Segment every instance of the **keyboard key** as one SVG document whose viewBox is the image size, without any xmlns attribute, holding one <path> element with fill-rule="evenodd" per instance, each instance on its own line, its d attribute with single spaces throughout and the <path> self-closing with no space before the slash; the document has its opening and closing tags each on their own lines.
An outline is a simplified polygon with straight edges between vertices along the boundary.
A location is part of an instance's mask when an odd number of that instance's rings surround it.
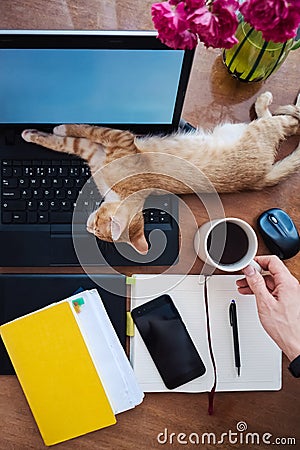
<svg viewBox="0 0 300 450">
<path fill-rule="evenodd" d="M 74 166 L 79 166 L 81 164 L 81 160 L 79 159 L 74 159 L 71 161 L 71 165 Z"/>
<path fill-rule="evenodd" d="M 12 213 L 10 212 L 3 212 L 2 215 L 2 222 L 3 224 L 7 224 L 12 222 Z"/>
<path fill-rule="evenodd" d="M 43 191 L 40 189 L 34 189 L 33 192 L 33 198 L 37 200 L 39 200 L 43 198 Z"/>
<path fill-rule="evenodd" d="M 49 205 L 48 201 L 46 201 L 42 200 L 44 201 L 39 201 L 38 204 L 38 210 L 41 211 L 48 211 L 49 207 Z"/>
<path fill-rule="evenodd" d="M 67 223 L 71 223 L 72 221 L 72 213 L 70 212 L 51 212 L 50 215 L 50 223 L 56 223 L 60 224 Z"/>
<path fill-rule="evenodd" d="M 18 185 L 18 180 L 15 178 L 5 178 L 7 179 L 2 179 L 2 183 L 3 187 L 14 188 L 16 188 Z"/>
<path fill-rule="evenodd" d="M 11 177 L 13 172 L 11 167 L 5 166 L 3 167 L 2 168 L 2 176 L 7 177 Z"/>
<path fill-rule="evenodd" d="M 27 188 L 29 186 L 29 182 L 28 178 L 23 178 L 19 179 L 19 186 L 22 188 Z"/>
<path fill-rule="evenodd" d="M 77 198 L 78 194 L 78 191 L 75 189 L 68 189 L 66 195 L 67 199 L 71 199 L 70 200 Z"/>
<path fill-rule="evenodd" d="M 34 188 L 36 188 L 40 187 L 40 180 L 35 178 L 31 178 L 30 181 L 30 186 Z"/>
<path fill-rule="evenodd" d="M 61 205 L 60 205 L 62 210 L 64 211 L 68 211 L 72 210 L 72 205 L 70 201 L 61 201 Z"/>
<path fill-rule="evenodd" d="M 61 188 L 63 184 L 62 180 L 59 178 L 53 178 L 52 181 L 52 186 L 55 188 Z"/>
<path fill-rule="evenodd" d="M 13 163 L 12 162 L 11 160 L 2 160 L 2 166 L 9 166 Z"/>
<path fill-rule="evenodd" d="M 18 199 L 20 198 L 20 194 L 19 190 L 14 190 L 10 189 L 10 190 L 3 189 L 2 194 L 3 199 L 7 200 L 8 199 Z"/>
<path fill-rule="evenodd" d="M 35 200 L 31 200 L 27 202 L 27 210 L 30 211 L 36 211 L 37 209 L 37 201 Z"/>
<path fill-rule="evenodd" d="M 22 167 L 15 167 L 12 169 L 12 173 L 14 177 L 18 177 L 22 176 L 23 172 Z"/>
<path fill-rule="evenodd" d="M 61 209 L 61 206 L 59 201 L 55 200 L 54 200 L 50 202 L 50 210 L 53 211 L 57 211 Z"/>
<path fill-rule="evenodd" d="M 72 188 L 74 185 L 74 180 L 69 178 L 64 178 L 63 181 L 63 187 L 68 188 Z"/>
<path fill-rule="evenodd" d="M 25 223 L 26 221 L 26 213 L 24 212 L 16 212 L 18 213 L 13 213 L 12 215 L 12 219 L 13 223 Z"/>
<path fill-rule="evenodd" d="M 41 223 L 48 223 L 49 219 L 49 213 L 47 212 L 42 212 L 37 214 L 38 222 Z"/>
<path fill-rule="evenodd" d="M 75 179 L 75 187 L 79 188 L 83 187 L 86 181 L 86 180 L 82 178 L 79 178 Z"/>
<path fill-rule="evenodd" d="M 48 167 L 46 172 L 48 175 L 49 176 L 55 176 L 53 177 L 57 176 L 57 168 L 55 167 Z"/>
<path fill-rule="evenodd" d="M 20 200 L 17 200 L 13 201 L 4 201 L 2 204 L 2 206 L 3 210 L 8 211 L 22 211 L 26 209 L 26 201 Z"/>
<path fill-rule="evenodd" d="M 13 166 L 21 166 L 22 165 L 22 161 L 20 160 L 13 160 Z"/>
<path fill-rule="evenodd" d="M 40 186 L 44 188 L 50 188 L 52 186 L 51 179 L 47 178 L 42 178 L 40 181 Z"/>
<path fill-rule="evenodd" d="M 64 177 L 68 176 L 68 168 L 66 167 L 59 167 L 58 170 L 58 176 L 60 176 Z"/>
<path fill-rule="evenodd" d="M 35 176 L 42 177 L 44 177 L 46 174 L 46 168 L 44 167 L 37 167 L 35 170 Z"/>
<path fill-rule="evenodd" d="M 27 211 L 27 222 L 31 224 L 37 223 L 38 217 L 37 213 L 33 211 L 29 211 L 28 213 Z"/>
<path fill-rule="evenodd" d="M 55 189 L 54 195 L 55 193 L 55 198 L 60 199 L 64 199 L 66 195 L 65 196 L 65 191 L 61 189 L 57 189 L 56 191 Z"/>
<path fill-rule="evenodd" d="M 31 189 L 23 189 L 21 192 L 21 198 L 24 199 L 30 199 L 32 197 L 32 193 Z"/>
<path fill-rule="evenodd" d="M 49 200 L 54 198 L 54 190 L 52 189 L 45 189 L 44 192 L 44 198 L 48 199 Z"/>
<path fill-rule="evenodd" d="M 23 177 L 30 177 L 34 176 L 34 168 L 32 167 L 24 167 L 23 170 Z"/>
</svg>

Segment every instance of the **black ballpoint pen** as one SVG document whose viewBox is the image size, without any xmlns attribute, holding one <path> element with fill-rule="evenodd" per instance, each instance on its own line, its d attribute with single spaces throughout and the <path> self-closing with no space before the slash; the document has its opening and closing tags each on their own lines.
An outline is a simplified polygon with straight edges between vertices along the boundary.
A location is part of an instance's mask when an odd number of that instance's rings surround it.
<svg viewBox="0 0 300 450">
<path fill-rule="evenodd" d="M 230 324 L 232 328 L 233 338 L 234 351 L 235 361 L 235 365 L 237 369 L 238 375 L 239 377 L 240 375 L 241 363 L 240 357 L 239 338 L 238 331 L 237 312 L 235 299 L 230 302 L 229 313 Z"/>
</svg>

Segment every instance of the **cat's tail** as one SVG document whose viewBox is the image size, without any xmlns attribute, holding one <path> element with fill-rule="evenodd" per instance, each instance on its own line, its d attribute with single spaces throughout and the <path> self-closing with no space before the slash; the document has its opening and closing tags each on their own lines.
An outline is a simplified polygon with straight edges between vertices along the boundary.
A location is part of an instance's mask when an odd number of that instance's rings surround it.
<svg viewBox="0 0 300 450">
<path fill-rule="evenodd" d="M 270 171 L 261 182 L 257 188 L 260 189 L 264 187 L 270 187 L 275 185 L 284 180 L 289 176 L 296 172 L 296 171 L 300 169 L 300 142 L 297 148 L 289 155 L 283 159 L 275 163 Z"/>
</svg>

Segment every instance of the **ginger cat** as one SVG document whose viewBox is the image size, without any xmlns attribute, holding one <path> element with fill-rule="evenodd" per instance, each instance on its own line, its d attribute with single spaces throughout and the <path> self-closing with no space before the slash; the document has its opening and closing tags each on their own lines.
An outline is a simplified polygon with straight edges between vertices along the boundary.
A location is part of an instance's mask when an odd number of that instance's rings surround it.
<svg viewBox="0 0 300 450">
<path fill-rule="evenodd" d="M 86 229 L 102 240 L 128 242 L 140 253 L 145 254 L 148 250 L 148 244 L 144 235 L 144 224 L 142 210 L 145 199 L 148 195 L 160 189 L 169 192 L 180 194 L 195 192 L 212 192 L 227 193 L 250 189 L 258 190 L 276 184 L 300 168 L 300 146 L 286 158 L 274 163 L 277 149 L 281 140 L 290 135 L 297 133 L 300 121 L 300 93 L 296 105 L 281 106 L 273 116 L 268 108 L 272 101 L 272 93 L 266 92 L 257 98 L 255 107 L 258 119 L 249 123 L 232 124 L 226 123 L 218 126 L 211 132 L 206 132 L 200 129 L 194 132 L 173 134 L 168 136 L 155 136 L 137 137 L 130 132 L 86 125 L 62 125 L 55 127 L 52 135 L 34 130 L 23 130 L 22 137 L 26 140 L 57 151 L 74 154 L 86 160 L 89 165 L 96 184 L 104 200 L 100 207 L 89 216 Z"/>
</svg>

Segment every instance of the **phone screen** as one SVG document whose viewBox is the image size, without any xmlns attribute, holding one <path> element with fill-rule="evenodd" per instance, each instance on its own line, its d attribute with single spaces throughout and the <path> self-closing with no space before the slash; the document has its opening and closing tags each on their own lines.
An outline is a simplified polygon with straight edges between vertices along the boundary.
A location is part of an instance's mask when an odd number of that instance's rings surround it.
<svg viewBox="0 0 300 450">
<path fill-rule="evenodd" d="M 161 376 L 163 381 L 168 389 L 173 389 L 186 383 L 204 374 L 206 370 L 201 358 L 191 338 L 179 313 L 169 295 L 163 295 L 132 310 L 132 318 Z"/>
</svg>

